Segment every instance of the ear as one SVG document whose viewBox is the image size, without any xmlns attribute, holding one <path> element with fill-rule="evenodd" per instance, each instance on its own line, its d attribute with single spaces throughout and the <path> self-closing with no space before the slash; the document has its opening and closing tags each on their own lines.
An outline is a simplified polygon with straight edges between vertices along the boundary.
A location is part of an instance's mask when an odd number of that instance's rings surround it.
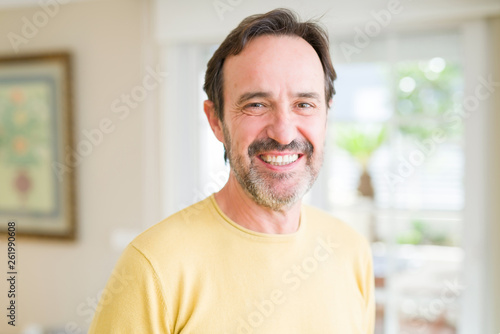
<svg viewBox="0 0 500 334">
<path fill-rule="evenodd" d="M 225 145 L 224 138 L 222 127 L 222 123 L 217 116 L 215 109 L 214 104 L 211 100 L 205 100 L 204 103 L 204 111 L 205 113 L 210 126 L 217 139 Z"/>
<path fill-rule="evenodd" d="M 334 98 L 330 99 L 328 103 L 327 110 L 331 109 L 333 105 L 333 99 Z"/>
</svg>

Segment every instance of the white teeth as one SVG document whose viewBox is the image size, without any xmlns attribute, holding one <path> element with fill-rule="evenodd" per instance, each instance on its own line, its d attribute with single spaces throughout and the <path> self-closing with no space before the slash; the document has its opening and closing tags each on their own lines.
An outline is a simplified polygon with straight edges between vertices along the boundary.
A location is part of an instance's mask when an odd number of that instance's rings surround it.
<svg viewBox="0 0 500 334">
<path fill-rule="evenodd" d="M 281 166 L 282 165 L 286 165 L 295 162 L 298 158 L 298 154 L 293 154 L 291 155 L 283 155 L 285 156 L 280 155 L 276 156 L 272 155 L 262 155 L 261 158 L 266 162 L 273 165 L 277 165 Z"/>
</svg>

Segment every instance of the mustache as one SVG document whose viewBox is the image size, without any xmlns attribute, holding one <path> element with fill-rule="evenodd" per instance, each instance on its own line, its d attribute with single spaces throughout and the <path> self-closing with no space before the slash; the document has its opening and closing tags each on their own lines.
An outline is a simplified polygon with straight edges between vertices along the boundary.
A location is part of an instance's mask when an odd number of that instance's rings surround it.
<svg viewBox="0 0 500 334">
<path fill-rule="evenodd" d="M 257 140 L 251 143 L 248 148 L 248 152 L 249 156 L 254 156 L 260 152 L 271 151 L 271 150 L 278 151 L 290 151 L 304 154 L 310 157 L 313 152 L 313 145 L 309 141 L 305 140 L 299 140 L 295 139 L 291 142 L 289 144 L 283 145 L 271 138 L 261 140 Z"/>
</svg>

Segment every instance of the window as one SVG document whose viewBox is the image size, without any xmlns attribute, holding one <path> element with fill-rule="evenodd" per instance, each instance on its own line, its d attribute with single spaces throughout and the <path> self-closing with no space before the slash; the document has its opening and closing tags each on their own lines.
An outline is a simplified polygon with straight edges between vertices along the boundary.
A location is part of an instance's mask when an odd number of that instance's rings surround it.
<svg viewBox="0 0 500 334">
<path fill-rule="evenodd" d="M 376 282 L 377 318 L 377 333 L 427 333 L 431 328 L 437 333 L 455 333 L 457 325 L 460 290 L 458 278 L 462 269 L 463 252 L 461 246 L 464 200 L 464 169 L 463 128 L 449 117 L 460 107 L 464 83 L 461 59 L 457 57 L 460 47 L 458 35 L 447 32 L 429 35 L 403 36 L 375 42 L 377 51 L 385 49 L 386 58 L 366 50 L 362 60 L 335 64 L 338 75 L 337 92 L 329 121 L 328 158 L 325 162 L 325 175 L 327 186 L 320 189 L 328 199 L 325 208 L 357 229 L 372 241 Z"/>
</svg>

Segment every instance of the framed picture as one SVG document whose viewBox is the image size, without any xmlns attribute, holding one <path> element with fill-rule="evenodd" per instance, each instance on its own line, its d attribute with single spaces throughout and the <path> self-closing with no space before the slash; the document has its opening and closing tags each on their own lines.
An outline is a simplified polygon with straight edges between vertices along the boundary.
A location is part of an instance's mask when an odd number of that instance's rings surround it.
<svg viewBox="0 0 500 334">
<path fill-rule="evenodd" d="M 0 58 L 0 232 L 6 233 L 8 221 L 15 221 L 17 235 L 26 235 L 59 238 L 74 239 L 76 230 L 74 168 L 69 162 L 67 156 L 72 149 L 72 93 L 70 70 L 71 58 L 68 52 L 17 57 Z"/>
</svg>

